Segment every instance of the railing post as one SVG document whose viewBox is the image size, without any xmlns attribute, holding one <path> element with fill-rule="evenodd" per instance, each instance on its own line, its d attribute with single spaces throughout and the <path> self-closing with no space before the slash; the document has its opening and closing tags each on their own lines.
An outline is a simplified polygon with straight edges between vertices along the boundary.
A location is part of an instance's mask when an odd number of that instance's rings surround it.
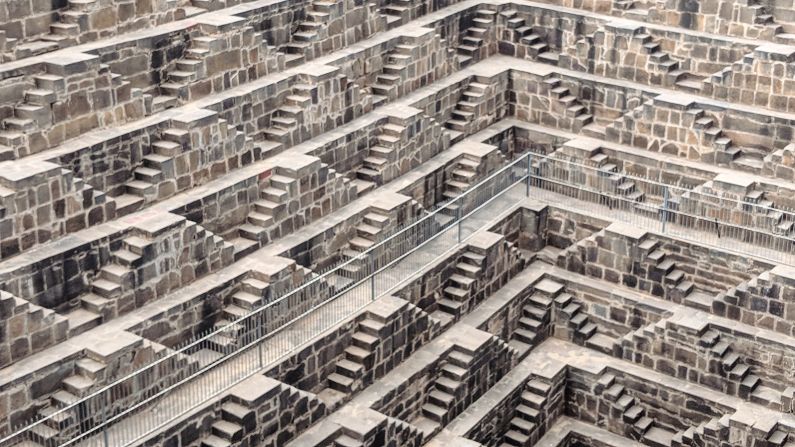
<svg viewBox="0 0 795 447">
<path fill-rule="evenodd" d="M 527 158 L 527 168 L 526 191 L 526 196 L 529 197 L 530 193 L 531 184 L 532 170 L 532 152 L 528 151 Z"/>
<path fill-rule="evenodd" d="M 456 210 L 456 218 L 458 222 L 457 235 L 457 239 L 458 243 L 461 243 L 462 239 L 462 208 L 460 204 Z M 456 199 L 459 200 L 461 199 Z"/>
<path fill-rule="evenodd" d="M 256 333 L 257 343 L 256 349 L 257 348 L 259 364 L 260 369 L 264 368 L 263 349 L 264 343 L 262 343 L 263 332 L 263 320 L 264 320 L 263 316 L 264 312 L 261 311 L 258 315 L 257 329 Z"/>
<path fill-rule="evenodd" d="M 371 271 L 370 281 L 371 287 L 371 301 L 374 301 L 376 297 L 375 286 L 375 274 L 376 276 L 375 261 L 374 255 L 375 249 L 370 254 L 369 259 L 370 257 Z"/>
<path fill-rule="evenodd" d="M 662 212 L 661 214 L 662 218 L 662 225 L 661 232 L 665 234 L 668 217 L 669 195 L 669 189 L 666 185 L 664 188 Z"/>
<path fill-rule="evenodd" d="M 107 416 L 107 398 L 105 394 L 106 393 L 102 393 L 103 398 L 101 402 L 102 402 L 102 417 L 103 437 L 104 447 L 110 447 L 109 439 L 109 435 L 107 429 L 107 422 L 106 424 Z M 79 406 L 77 412 L 79 417 Z"/>
</svg>

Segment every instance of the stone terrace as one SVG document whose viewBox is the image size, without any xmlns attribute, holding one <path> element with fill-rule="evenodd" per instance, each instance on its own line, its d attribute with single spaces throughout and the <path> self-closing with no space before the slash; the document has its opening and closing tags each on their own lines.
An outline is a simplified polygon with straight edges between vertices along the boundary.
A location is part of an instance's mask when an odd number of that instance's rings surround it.
<svg viewBox="0 0 795 447">
<path fill-rule="evenodd" d="M 174 447 L 693 446 L 795 447 L 795 59 L 794 0 L 583 0 L 556 2 L 517 0 L 6 0 L 0 2 L 0 445 L 26 447 L 77 445 Z"/>
</svg>

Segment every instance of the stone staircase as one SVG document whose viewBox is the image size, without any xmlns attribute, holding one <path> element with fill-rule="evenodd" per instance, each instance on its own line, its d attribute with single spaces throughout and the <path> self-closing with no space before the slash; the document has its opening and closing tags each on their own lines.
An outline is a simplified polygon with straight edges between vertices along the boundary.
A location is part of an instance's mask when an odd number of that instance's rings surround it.
<svg viewBox="0 0 795 447">
<path fill-rule="evenodd" d="M 153 242 L 140 236 L 131 236 L 122 240 L 120 248 L 111 253 L 110 263 L 102 267 L 91 284 L 91 291 L 80 296 L 80 306 L 66 315 L 69 320 L 71 336 L 79 334 L 99 325 L 103 322 L 116 316 L 118 304 L 116 300 L 122 295 L 123 291 L 132 290 L 137 284 L 135 269 L 141 266 L 144 261 L 143 256 L 146 251 L 152 249 Z"/>
<path fill-rule="evenodd" d="M 134 179 L 124 184 L 124 193 L 116 197 L 117 207 L 117 215 L 126 215 L 139 209 L 145 204 L 157 200 L 159 196 L 159 186 L 163 181 L 175 178 L 175 158 L 186 150 L 186 144 L 189 140 L 189 133 L 184 129 L 170 128 L 162 131 L 157 139 L 151 142 L 148 154 L 143 156 L 142 166 L 136 167 L 132 173 Z"/>
<path fill-rule="evenodd" d="M 201 439 L 200 447 L 227 447 L 239 443 L 243 438 L 244 434 L 255 429 L 257 424 L 255 412 L 245 406 L 230 400 L 221 405 L 220 412 L 220 418 L 214 421 L 210 426 L 210 434 Z"/>
<path fill-rule="evenodd" d="M 281 106 L 274 111 L 271 117 L 270 126 L 263 132 L 265 139 L 280 143 L 286 146 L 293 144 L 292 134 L 303 120 L 303 111 L 312 104 L 312 91 L 316 88 L 306 84 L 297 84 L 292 87 L 291 94 L 286 96 Z"/>
<path fill-rule="evenodd" d="M 459 67 L 463 68 L 482 59 L 485 55 L 482 51 L 484 47 L 484 43 L 490 28 L 493 27 L 497 13 L 486 9 L 481 9 L 476 11 L 476 17 L 472 20 L 473 26 L 467 28 L 465 35 L 456 49 L 457 57 L 459 63 Z"/>
<path fill-rule="evenodd" d="M 598 333 L 598 326 L 590 320 L 589 315 L 582 310 L 582 306 L 574 297 L 567 293 L 564 293 L 555 298 L 555 305 L 560 311 L 561 316 L 566 323 L 573 342 L 607 354 L 612 355 L 616 340 L 606 335 Z"/>
<path fill-rule="evenodd" d="M 328 376 L 328 387 L 340 393 L 349 395 L 362 389 L 366 384 L 364 380 L 365 373 L 373 366 L 373 360 L 375 349 L 380 343 L 380 337 L 385 328 L 385 324 L 372 318 L 368 318 L 359 322 L 357 330 L 352 336 L 352 344 L 344 350 L 344 358 L 336 363 L 334 372 Z"/>
<path fill-rule="evenodd" d="M 788 236 L 791 236 L 795 231 L 795 222 L 793 222 L 793 214 L 779 210 L 771 200 L 766 199 L 763 191 L 755 190 L 750 192 L 743 197 L 743 206 L 744 210 L 755 215 L 762 215 L 763 221 L 761 226 L 769 228 L 772 233 Z"/>
<path fill-rule="evenodd" d="M 484 269 L 485 257 L 472 251 L 465 251 L 459 258 L 455 267 L 455 271 L 448 280 L 442 296 L 437 301 L 438 310 L 431 315 L 441 321 L 443 328 L 456 321 L 468 310 L 467 302 L 471 299 L 476 290 L 477 282 Z"/>
<path fill-rule="evenodd" d="M 451 171 L 449 176 L 445 183 L 443 194 L 444 200 L 450 200 L 458 197 L 471 187 L 477 181 L 477 171 L 480 164 L 480 160 L 476 160 L 474 155 L 464 154 L 461 158 L 456 161 L 455 168 Z M 451 207 L 458 208 L 458 204 L 452 204 Z"/>
<path fill-rule="evenodd" d="M 247 278 L 241 282 L 240 288 L 230 296 L 228 302 L 222 310 L 220 318 L 213 324 L 212 332 L 218 332 L 205 342 L 201 343 L 196 352 L 191 355 L 201 366 L 205 366 L 235 351 L 237 347 L 248 341 L 249 337 L 257 336 L 254 334 L 246 334 L 244 326 L 235 322 L 265 304 L 265 298 L 269 287 L 269 283 L 253 278 Z"/>
<path fill-rule="evenodd" d="M 356 236 L 349 241 L 348 248 L 343 250 L 341 254 L 342 261 L 346 263 L 340 267 L 340 273 L 343 277 L 352 280 L 362 279 L 369 272 L 370 268 L 369 264 L 370 260 L 361 254 L 373 246 L 382 239 L 385 233 L 390 226 L 390 216 L 386 213 L 372 207 L 364 216 L 361 222 L 355 228 L 356 232 Z"/>
<path fill-rule="evenodd" d="M 415 7 L 412 0 L 389 0 L 380 10 L 382 15 L 386 16 L 388 28 L 390 28 L 399 24 L 405 23 L 411 19 L 411 9 Z"/>
<path fill-rule="evenodd" d="M 566 87 L 562 85 L 562 81 L 558 78 L 552 78 L 543 80 L 549 90 L 552 102 L 551 109 L 561 116 L 565 117 L 572 120 L 572 131 L 579 132 L 586 126 L 592 123 L 595 118 L 589 112 L 587 108 L 580 102 L 578 97 L 574 94 Z"/>
<path fill-rule="evenodd" d="M 192 39 L 182 58 L 177 60 L 173 69 L 167 72 L 165 82 L 158 87 L 159 95 L 153 98 L 152 112 L 156 113 L 174 107 L 191 100 L 190 85 L 198 80 L 206 78 L 208 74 L 206 62 L 208 57 L 225 46 L 225 38 L 218 36 L 200 36 Z"/>
<path fill-rule="evenodd" d="M 462 394 L 466 388 L 465 383 L 469 373 L 469 369 L 474 360 L 472 356 L 453 348 L 441 365 L 439 372 L 421 409 L 420 421 L 412 424 L 425 429 L 422 431 L 428 432 L 427 427 L 444 426 L 455 416 L 453 413 L 456 402 L 462 398 Z"/>
<path fill-rule="evenodd" d="M 646 411 L 642 404 L 626 391 L 623 385 L 617 383 L 615 376 L 607 372 L 598 381 L 597 388 L 602 388 L 601 396 L 606 400 L 612 403 L 612 408 L 616 413 L 621 415 L 621 420 L 625 425 L 625 435 L 642 443 L 654 447 L 670 446 L 675 433 L 654 425 L 655 421 L 646 415 Z"/>
<path fill-rule="evenodd" d="M 677 268 L 676 262 L 669 258 L 663 250 L 657 248 L 658 242 L 650 239 L 642 243 L 642 249 L 648 253 L 644 259 L 651 264 L 648 272 L 648 276 L 651 280 L 660 284 L 667 289 L 675 289 L 683 297 L 688 296 L 694 289 L 694 284 L 688 280 L 684 271 Z M 665 291 L 655 291 L 654 286 L 651 293 L 655 295 L 659 293 L 665 294 Z"/>
<path fill-rule="evenodd" d="M 456 143 L 468 135 L 474 132 L 473 123 L 477 113 L 479 105 L 483 104 L 487 99 L 487 91 L 489 85 L 478 82 L 470 82 L 459 101 L 452 112 L 451 117 L 445 124 L 445 126 L 451 134 L 451 143 Z"/>
<path fill-rule="evenodd" d="M 398 152 L 401 146 L 402 138 L 405 133 L 406 128 L 400 124 L 388 123 L 381 127 L 381 131 L 375 138 L 375 144 L 371 143 L 367 155 L 364 159 L 361 167 L 356 170 L 356 183 L 360 195 L 367 192 L 397 176 L 396 166 L 399 162 L 398 157 Z"/>
<path fill-rule="evenodd" d="M 736 391 L 739 396 L 747 399 L 750 398 L 755 389 L 760 386 L 761 381 L 759 377 L 751 372 L 750 367 L 741 360 L 738 354 L 733 351 L 730 343 L 721 339 L 720 333 L 714 330 L 707 330 L 701 337 L 699 343 L 701 347 L 709 350 L 709 369 L 713 372 L 728 379 L 733 383 L 737 383 Z"/>
<path fill-rule="evenodd" d="M 298 30 L 292 34 L 290 42 L 285 45 L 282 49 L 285 53 L 285 62 L 287 67 L 294 67 L 314 58 L 311 51 L 313 43 L 328 38 L 328 23 L 332 16 L 341 14 L 344 2 L 337 0 L 313 0 L 306 10 L 305 20 L 298 24 Z"/>
<path fill-rule="evenodd" d="M 638 34 L 634 35 L 633 38 L 642 52 L 648 55 L 649 61 L 646 68 L 649 73 L 660 73 L 664 77 L 652 83 L 669 86 L 674 86 L 682 90 L 692 93 L 697 93 L 701 91 L 701 85 L 704 77 L 692 74 L 683 69 L 681 62 L 672 58 L 662 47 L 659 39 L 655 39 L 644 30 Z"/>
<path fill-rule="evenodd" d="M 513 331 L 509 343 L 518 353 L 521 358 L 534 347 L 544 340 L 550 331 L 549 326 L 551 318 L 551 310 L 553 306 L 553 301 L 559 295 L 551 296 L 547 292 L 536 290 L 528 299 L 522 309 L 522 315 L 518 322 L 518 327 Z"/>
<path fill-rule="evenodd" d="M 55 415 L 60 410 L 72 404 L 89 395 L 104 382 L 106 365 L 104 362 L 89 357 L 85 357 L 76 361 L 73 374 L 62 379 L 60 388 L 49 395 L 44 407 L 39 410 L 38 415 L 42 418 L 47 418 L 44 423 L 39 424 L 31 428 L 31 434 L 37 442 L 47 445 L 56 445 L 60 433 L 65 432 L 81 423 L 76 417 L 76 411 L 67 411 Z"/>
<path fill-rule="evenodd" d="M 0 132 L 0 152 L 7 152 L 10 148 L 18 145 L 23 136 L 53 125 L 53 104 L 58 100 L 58 94 L 65 94 L 65 79 L 59 76 L 44 74 L 34 77 L 35 89 L 25 90 L 23 102 L 14 106 L 13 116 L 2 120 L 2 132 Z"/>
<path fill-rule="evenodd" d="M 258 249 L 263 243 L 268 241 L 268 230 L 288 216 L 287 203 L 290 199 L 298 194 L 299 179 L 278 172 L 272 175 L 260 185 L 259 199 L 252 204 L 252 210 L 247 214 L 246 222 L 237 228 L 237 237 L 232 241 L 235 248 L 235 257 L 238 259 Z"/>
<path fill-rule="evenodd" d="M 700 132 L 702 136 L 702 144 L 706 146 L 711 146 L 714 150 L 714 163 L 728 165 L 734 167 L 741 168 L 744 166 L 752 170 L 761 169 L 763 163 L 763 159 L 765 154 L 759 151 L 734 145 L 731 138 L 725 135 L 714 119 L 706 114 L 703 110 L 698 109 L 691 112 L 695 117 L 694 128 Z"/>
<path fill-rule="evenodd" d="M 646 69 L 650 72 L 659 72 L 669 74 L 680 69 L 680 65 L 679 61 L 673 59 L 662 47 L 659 40 L 655 40 L 650 34 L 643 32 L 633 36 L 643 50 L 649 57 Z"/>
<path fill-rule="evenodd" d="M 385 58 L 385 64 L 382 69 L 380 74 L 376 75 L 376 82 L 371 86 L 371 90 L 373 97 L 373 106 L 376 107 L 397 99 L 400 95 L 400 87 L 403 81 L 410 78 L 409 73 L 409 67 L 418 48 L 418 45 L 402 44 L 398 44 L 392 51 L 388 52 Z"/>
<path fill-rule="evenodd" d="M 590 157 L 589 161 L 597 168 L 599 177 L 603 180 L 599 183 L 600 190 L 605 190 L 622 198 L 635 202 L 645 202 L 645 194 L 637 188 L 636 183 L 621 173 L 616 165 L 610 162 L 609 158 L 606 154 L 598 153 Z"/>
<path fill-rule="evenodd" d="M 49 33 L 44 35 L 37 41 L 18 45 L 16 49 L 16 58 L 27 57 L 52 51 L 77 44 L 79 35 L 88 31 L 90 26 L 89 20 L 91 13 L 99 8 L 99 0 L 68 0 L 65 8 L 57 13 L 57 20 L 49 25 Z"/>
<path fill-rule="evenodd" d="M 551 389 L 550 385 L 539 379 L 532 379 L 525 385 L 525 389 L 522 393 L 519 403 L 515 410 L 512 418 L 509 423 L 508 428 L 502 439 L 501 447 L 506 447 L 510 446 L 521 447 L 527 446 L 532 439 L 532 434 L 538 429 L 543 427 L 544 418 L 546 411 L 547 398 Z"/>
<path fill-rule="evenodd" d="M 728 428 L 729 430 L 728 420 L 721 420 L 724 418 L 713 418 L 705 422 L 700 423 L 697 427 L 691 427 L 676 434 L 672 440 L 671 447 L 693 447 L 703 445 L 708 445 L 708 440 L 728 439 Z"/>
</svg>

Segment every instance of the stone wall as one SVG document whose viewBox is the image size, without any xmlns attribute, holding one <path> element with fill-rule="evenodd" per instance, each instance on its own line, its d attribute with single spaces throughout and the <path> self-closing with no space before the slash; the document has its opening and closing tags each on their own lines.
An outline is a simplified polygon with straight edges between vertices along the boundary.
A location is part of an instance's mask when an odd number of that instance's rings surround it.
<svg viewBox="0 0 795 447">
<path fill-rule="evenodd" d="M 72 173 L 50 162 L 15 162 L 0 162 L 0 258 L 7 258 L 69 233 L 73 233 L 114 218 L 116 213 L 116 204 L 102 193 L 85 184 L 82 179 L 73 177 Z"/>
<path fill-rule="evenodd" d="M 717 72 L 705 81 L 700 93 L 718 99 L 738 103 L 770 108 L 774 110 L 791 112 L 795 111 L 795 100 L 790 99 L 795 88 L 795 84 L 792 80 L 795 73 L 795 47 L 776 44 L 766 44 L 758 47 L 751 53 L 736 61 L 730 66 Z"/>
<path fill-rule="evenodd" d="M 705 247 L 657 236 L 649 237 L 646 232 L 615 223 L 604 230 L 573 245 L 559 255 L 557 264 L 571 271 L 603 279 L 613 283 L 618 283 L 676 302 L 682 302 L 693 292 L 717 293 L 726 289 L 726 284 L 736 284 L 770 268 L 769 264 L 725 253 L 718 255 Z"/>
<path fill-rule="evenodd" d="M 166 64 L 157 73 L 159 80 L 143 90 L 153 98 L 147 98 L 149 111 L 156 112 L 182 104 L 250 82 L 271 73 L 283 70 L 285 63 L 284 55 L 276 52 L 263 38 L 263 32 L 258 32 L 241 17 L 215 13 L 200 15 L 196 20 L 196 25 L 188 35 L 181 57 Z"/>
<path fill-rule="evenodd" d="M 356 398 L 353 402 L 368 407 L 388 416 L 407 421 L 420 428 L 427 434 L 436 433 L 502 378 L 514 363 L 511 352 L 505 343 L 490 334 L 468 327 L 463 333 L 448 333 L 442 338 L 428 345 L 378 383 L 379 387 L 377 394 L 370 388 Z M 443 404 L 437 400 L 439 393 L 446 394 Z M 396 381 L 390 377 L 402 377 Z"/>
<path fill-rule="evenodd" d="M 26 67 L 21 70 L 8 70 L 0 75 L 0 87 L 4 93 L 0 114 L 5 131 L 0 132 L 0 159 L 18 158 L 49 149 L 94 129 L 115 125 L 144 116 L 144 99 L 140 91 L 132 88 L 131 84 L 112 72 L 107 65 L 102 64 L 99 57 L 81 53 L 70 53 L 46 62 Z"/>
<path fill-rule="evenodd" d="M 736 0 L 719 0 L 697 3 L 683 7 L 674 0 L 656 0 L 649 9 L 648 20 L 653 22 L 716 34 L 763 39 L 771 39 L 781 31 L 781 27 L 773 22 L 773 17 L 768 18 L 770 11 L 768 6 L 754 8 L 760 4 L 753 2 L 743 2 Z"/>
<path fill-rule="evenodd" d="M 581 420 L 592 424 L 601 423 L 610 431 L 626 437 L 644 438 L 652 434 L 669 439 L 693 426 L 707 422 L 712 418 L 719 418 L 730 409 L 721 405 L 706 401 L 683 390 L 674 389 L 664 386 L 649 387 L 646 378 L 611 370 L 605 371 L 600 375 L 570 368 L 568 374 L 566 399 L 567 413 Z M 698 410 L 692 410 L 679 402 L 690 402 L 690 407 Z M 643 426 L 635 424 L 641 419 L 645 419 Z M 640 417 L 634 417 L 639 413 Z"/>
<path fill-rule="evenodd" d="M 47 365 L 33 370 L 25 369 L 10 377 L 5 375 L 0 394 L 0 406 L 5 416 L 0 422 L 4 431 L 21 423 L 52 414 L 54 408 L 63 408 L 79 397 L 84 397 L 167 354 L 164 347 L 123 332 L 113 339 L 103 340 L 92 340 L 88 346 L 82 342 L 64 351 L 59 363 Z M 167 384 L 185 377 L 195 370 L 197 365 L 184 356 L 176 355 L 164 360 L 161 367 L 144 383 L 130 381 L 117 388 L 113 407 L 107 410 L 112 414 L 115 408 L 121 408 L 135 400 L 140 393 L 152 392 Z M 85 425 L 100 421 L 101 415 L 95 414 L 79 416 L 79 408 L 74 408 L 64 413 L 66 417 L 60 423 L 48 420 L 43 433 L 54 431 L 54 437 L 64 436 L 76 429 L 81 420 Z"/>
<path fill-rule="evenodd" d="M 118 2 L 107 0 L 96 0 L 89 2 L 76 2 L 65 0 L 59 0 L 52 2 L 38 2 L 34 1 L 10 2 L 0 7 L 0 31 L 5 34 L 5 49 L 3 56 L 6 61 L 19 59 L 79 44 L 91 42 L 129 32 L 151 28 L 157 25 L 185 18 L 204 11 L 203 9 L 192 7 L 189 0 L 166 2 L 151 0 Z"/>
<path fill-rule="evenodd" d="M 255 375 L 238 384 L 226 392 L 209 407 L 202 409 L 201 413 L 183 425 L 164 430 L 147 439 L 142 445 L 149 447 L 194 447 L 233 442 L 241 446 L 263 446 L 274 447 L 283 445 L 326 416 L 327 410 L 324 404 L 313 395 L 261 375 Z"/>
<path fill-rule="evenodd" d="M 2 306 L 2 320 L 0 320 L 0 367 L 4 367 L 23 358 L 66 340 L 69 325 L 65 318 L 51 310 L 39 307 L 0 290 L 0 306 Z"/>
<path fill-rule="evenodd" d="M 790 319 L 794 308 L 792 304 L 795 274 L 789 269 L 779 265 L 768 272 L 764 272 L 745 281 L 737 282 L 737 286 L 718 296 L 712 304 L 712 310 L 715 314 L 756 326 L 790 335 L 795 333 Z"/>
<path fill-rule="evenodd" d="M 422 277 L 400 289 L 395 294 L 415 304 L 426 311 L 437 311 L 432 314 L 446 323 L 457 320 L 470 311 L 492 293 L 501 287 L 523 267 L 523 262 L 518 253 L 517 249 L 502 236 L 494 233 L 481 232 L 469 239 L 466 248 L 437 263 L 423 273 Z"/>
</svg>

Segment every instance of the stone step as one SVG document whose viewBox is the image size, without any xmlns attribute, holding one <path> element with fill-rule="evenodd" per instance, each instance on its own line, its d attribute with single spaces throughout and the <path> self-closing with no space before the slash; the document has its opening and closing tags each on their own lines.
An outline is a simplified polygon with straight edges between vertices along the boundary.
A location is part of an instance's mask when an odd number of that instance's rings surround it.
<svg viewBox="0 0 795 447">
<path fill-rule="evenodd" d="M 328 378 L 329 387 L 335 390 L 345 393 L 350 393 L 354 384 L 354 379 L 342 375 L 337 373 L 331 373 Z"/>
<path fill-rule="evenodd" d="M 101 278 L 96 280 L 92 284 L 92 291 L 98 295 L 105 298 L 113 298 L 121 294 L 121 286 L 117 283 Z"/>
</svg>

